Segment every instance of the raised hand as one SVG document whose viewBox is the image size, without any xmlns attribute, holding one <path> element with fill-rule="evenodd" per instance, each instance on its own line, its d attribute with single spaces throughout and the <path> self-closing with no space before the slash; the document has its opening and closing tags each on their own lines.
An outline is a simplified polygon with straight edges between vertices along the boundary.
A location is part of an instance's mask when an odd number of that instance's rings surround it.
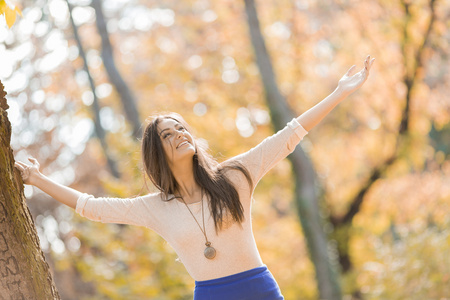
<svg viewBox="0 0 450 300">
<path fill-rule="evenodd" d="M 347 94 L 350 94 L 355 91 L 362 86 L 368 77 L 370 69 L 375 59 L 376 58 L 370 59 L 370 54 L 365 60 L 364 64 L 364 68 L 357 73 L 352 75 L 353 72 L 356 66 L 354 65 L 350 68 L 346 74 L 339 80 L 338 87 L 341 91 Z"/>
<path fill-rule="evenodd" d="M 76 208 L 76 204 L 78 199 L 82 194 L 78 191 L 60 184 L 56 182 L 42 174 L 39 170 L 40 166 L 38 162 L 35 158 L 27 158 L 33 165 L 28 165 L 22 162 L 18 161 L 15 163 L 15 167 L 20 171 L 22 178 L 25 184 L 29 184 L 37 187 L 52 197 L 56 200 L 74 209 Z"/>
<path fill-rule="evenodd" d="M 24 163 L 20 161 L 15 162 L 15 166 L 20 172 L 24 183 L 27 184 L 34 185 L 38 176 L 40 175 L 40 170 L 39 172 L 40 165 L 38 161 L 34 158 L 28 158 L 28 159 L 32 164 L 31 166 Z"/>
</svg>

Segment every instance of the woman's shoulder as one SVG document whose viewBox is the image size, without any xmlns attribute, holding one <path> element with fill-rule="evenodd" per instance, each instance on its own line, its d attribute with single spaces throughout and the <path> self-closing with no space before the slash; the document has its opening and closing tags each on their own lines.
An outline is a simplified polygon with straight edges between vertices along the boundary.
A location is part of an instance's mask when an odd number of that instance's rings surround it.
<svg viewBox="0 0 450 300">
<path fill-rule="evenodd" d="M 251 176 L 247 167 L 242 161 L 242 159 L 238 156 L 234 156 L 236 157 L 231 158 L 224 162 L 219 165 L 219 169 L 233 184 L 237 188 L 245 187 L 246 189 L 249 184 L 251 185 L 254 184 L 250 182 Z"/>
<path fill-rule="evenodd" d="M 152 192 L 154 193 L 149 193 L 145 195 L 136 197 L 136 201 L 141 201 L 147 204 L 158 205 L 166 205 L 174 201 L 170 201 L 175 199 L 174 195 L 170 194 L 166 195 L 162 192 Z"/>
<path fill-rule="evenodd" d="M 139 199 L 145 201 L 162 200 L 164 196 L 162 192 L 153 192 L 140 196 L 135 197 L 134 199 L 138 200 Z"/>
<path fill-rule="evenodd" d="M 152 192 L 144 195 L 140 195 L 129 198 L 128 200 L 132 201 L 136 205 L 155 205 L 159 202 L 161 201 L 162 197 L 160 192 Z"/>
</svg>

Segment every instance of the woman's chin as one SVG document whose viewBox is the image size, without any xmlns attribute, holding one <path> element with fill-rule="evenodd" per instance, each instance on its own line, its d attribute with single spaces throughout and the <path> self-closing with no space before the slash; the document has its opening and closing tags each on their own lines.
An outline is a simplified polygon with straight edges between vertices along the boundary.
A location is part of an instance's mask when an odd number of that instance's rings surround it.
<svg viewBox="0 0 450 300">
<path fill-rule="evenodd" d="M 188 158 L 192 159 L 195 154 L 195 149 L 192 147 L 187 147 L 184 149 L 178 149 L 183 151 L 178 151 L 176 160 L 183 160 L 187 158 Z"/>
</svg>

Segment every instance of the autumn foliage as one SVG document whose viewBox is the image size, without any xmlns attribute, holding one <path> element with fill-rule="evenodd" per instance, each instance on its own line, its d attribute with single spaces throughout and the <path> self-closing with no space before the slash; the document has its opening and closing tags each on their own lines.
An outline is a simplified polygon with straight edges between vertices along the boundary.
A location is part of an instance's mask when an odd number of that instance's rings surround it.
<svg viewBox="0 0 450 300">
<path fill-rule="evenodd" d="M 377 58 L 371 76 L 362 89 L 341 104 L 302 140 L 301 146 L 310 158 L 316 173 L 323 228 L 329 237 L 328 251 L 338 264 L 343 295 L 357 299 L 443 299 L 450 294 L 450 225 L 448 217 L 450 213 L 450 66 L 448 58 L 450 5 L 445 1 L 430 0 L 310 1 L 282 1 L 256 1 L 262 29 L 277 77 L 279 88 L 297 115 L 310 108 L 334 89 L 340 76 L 353 64 L 362 61 L 367 54 Z M 147 192 L 141 168 L 139 140 L 132 136 L 135 130 L 126 117 L 119 94 L 108 78 L 101 52 L 102 41 L 97 30 L 94 9 L 83 1 L 73 9 L 73 16 L 86 56 L 89 74 L 96 84 L 93 91 L 75 39 L 66 0 L 23 1 L 23 15 L 10 30 L 0 28 L 0 77 L 9 96 L 8 115 L 13 127 L 11 144 L 19 161 L 31 155 L 39 159 L 44 173 L 79 190 L 96 195 L 127 197 Z M 117 67 L 135 96 L 140 119 L 161 111 L 174 111 L 182 114 L 199 136 L 206 139 L 214 156 L 221 160 L 248 150 L 274 131 L 249 37 L 243 1 L 184 1 L 143 1 L 139 2 L 103 1 L 105 17 Z M 191 299 L 194 284 L 170 246 L 156 234 L 144 228 L 95 223 L 81 218 L 68 208 L 59 206 L 36 189 L 27 187 L 25 191 L 37 226 L 42 248 L 49 258 L 62 299 Z M 276 278 L 286 299 L 317 299 L 314 271 L 293 200 L 294 186 L 290 164 L 286 159 L 265 176 L 256 189 L 253 211 L 253 228 L 261 256 Z M 94 115 L 94 93 L 98 97 L 100 123 L 105 132 L 106 152 L 95 134 Z M 120 179 L 111 175 L 105 155 L 117 163 Z M 12 24 L 11 8 L 7 8 L 7 25 Z M 358 205 L 356 212 L 349 217 L 352 205 Z"/>
</svg>

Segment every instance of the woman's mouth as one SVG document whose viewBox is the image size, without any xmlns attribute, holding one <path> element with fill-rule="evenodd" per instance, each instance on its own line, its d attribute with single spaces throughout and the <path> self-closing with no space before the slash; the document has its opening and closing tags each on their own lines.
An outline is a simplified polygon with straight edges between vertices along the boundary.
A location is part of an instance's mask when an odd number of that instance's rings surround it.
<svg viewBox="0 0 450 300">
<path fill-rule="evenodd" d="M 187 142 L 189 141 L 185 141 L 181 143 L 177 146 L 177 149 L 182 146 L 190 143 Z"/>
</svg>

